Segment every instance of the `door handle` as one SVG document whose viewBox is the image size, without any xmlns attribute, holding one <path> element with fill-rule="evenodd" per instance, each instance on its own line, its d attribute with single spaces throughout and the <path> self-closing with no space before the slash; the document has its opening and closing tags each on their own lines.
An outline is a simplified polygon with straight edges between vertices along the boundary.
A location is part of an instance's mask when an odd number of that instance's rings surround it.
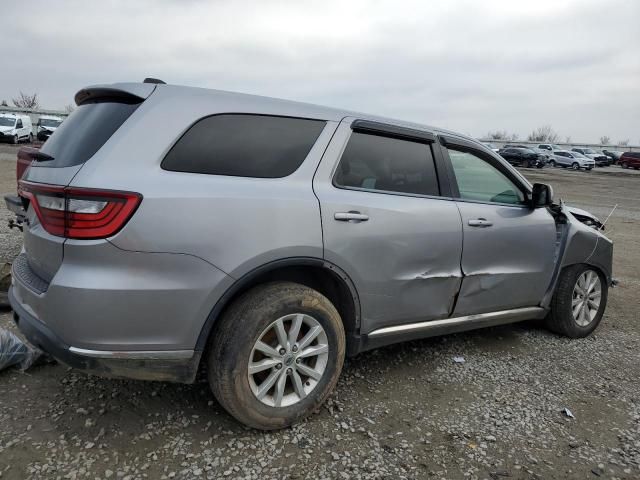
<svg viewBox="0 0 640 480">
<path fill-rule="evenodd" d="M 351 211 L 349 212 L 338 212 L 334 214 L 334 219 L 338 221 L 360 222 L 369 220 L 369 216 L 356 211 Z"/>
<path fill-rule="evenodd" d="M 472 219 L 468 221 L 468 225 L 472 227 L 491 227 L 493 224 L 493 222 L 489 221 L 484 218 L 480 218 L 476 219 Z"/>
</svg>

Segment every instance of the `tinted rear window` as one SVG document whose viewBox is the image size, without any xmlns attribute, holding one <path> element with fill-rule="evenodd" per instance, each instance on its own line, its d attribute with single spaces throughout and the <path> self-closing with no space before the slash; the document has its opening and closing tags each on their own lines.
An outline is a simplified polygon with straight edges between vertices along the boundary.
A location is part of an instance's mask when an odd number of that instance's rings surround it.
<svg viewBox="0 0 640 480">
<path fill-rule="evenodd" d="M 173 171 L 220 175 L 263 178 L 276 178 L 288 176 L 300 166 L 317 140 L 325 125 L 324 121 L 284 117 L 243 114 L 224 114 L 207 117 L 197 122 L 179 139 L 162 162 L 162 168 Z"/>
<path fill-rule="evenodd" d="M 351 136 L 342 157 L 334 178 L 335 185 L 341 187 L 363 189 L 377 191 L 428 195 L 439 196 L 439 190 L 434 161 L 430 145 L 406 140 L 354 132 Z"/>
<path fill-rule="evenodd" d="M 65 167 L 78 165 L 85 162 L 94 155 L 137 108 L 140 103 L 121 103 L 103 100 L 84 104 L 75 109 L 73 113 L 68 117 L 43 145 L 41 151 L 53 157 L 54 161 L 42 162 L 42 166 L 53 167 Z"/>
</svg>

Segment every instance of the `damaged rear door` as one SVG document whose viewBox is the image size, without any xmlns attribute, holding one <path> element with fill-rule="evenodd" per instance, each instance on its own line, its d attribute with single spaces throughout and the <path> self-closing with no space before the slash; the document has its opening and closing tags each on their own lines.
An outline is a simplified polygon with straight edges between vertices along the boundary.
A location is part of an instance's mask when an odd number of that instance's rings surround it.
<svg viewBox="0 0 640 480">
<path fill-rule="evenodd" d="M 555 220 L 546 208 L 531 209 L 528 204 L 528 187 L 518 174 L 488 153 L 476 148 L 469 142 L 446 137 L 445 157 L 450 161 L 452 184 L 463 223 L 462 285 L 453 313 L 453 317 L 539 305 L 550 284 L 556 260 L 557 234 Z"/>
<path fill-rule="evenodd" d="M 460 286 L 460 261 L 462 249 L 462 227 L 459 212 L 445 185 L 437 180 L 442 170 L 436 167 L 443 162 L 440 150 L 433 148 L 434 136 L 427 132 L 361 120 L 345 119 L 338 128 L 314 178 L 314 191 L 320 200 L 325 258 L 345 271 L 356 285 L 360 299 L 364 333 L 380 328 L 409 322 L 445 318 L 449 316 Z"/>
</svg>

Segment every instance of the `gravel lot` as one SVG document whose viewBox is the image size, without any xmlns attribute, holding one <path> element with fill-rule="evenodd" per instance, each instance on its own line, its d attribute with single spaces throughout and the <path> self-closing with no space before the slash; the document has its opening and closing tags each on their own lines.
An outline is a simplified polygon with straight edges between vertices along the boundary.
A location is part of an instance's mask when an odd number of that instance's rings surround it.
<svg viewBox="0 0 640 480">
<path fill-rule="evenodd" d="M 636 288 L 640 280 L 640 191 L 636 174 L 611 167 L 587 173 L 557 169 L 523 170 L 531 180 L 552 183 L 559 198 L 604 217 L 619 203 L 607 227 L 615 243 L 614 273 L 622 284 L 611 291 L 607 311 L 601 327 L 589 339 L 569 340 L 552 335 L 531 322 L 381 348 L 348 360 L 336 392 L 318 413 L 292 429 L 271 433 L 254 432 L 239 425 L 218 406 L 205 382 L 190 386 L 101 379 L 57 365 L 34 367 L 26 373 L 11 370 L 0 373 L 0 479 L 45 478 L 88 479 L 189 478 L 394 478 L 501 479 L 640 478 L 640 333 L 636 324 L 640 309 Z M 20 233 L 6 228 L 7 211 L 0 208 L 0 261 L 9 261 L 19 252 Z M 0 192 L 7 193 L 15 189 L 14 149 L 0 147 Z M 0 311 L 0 326 L 12 328 L 10 314 Z M 453 356 L 464 356 L 466 363 L 454 363 Z M 575 418 L 562 414 L 569 407 Z"/>
</svg>

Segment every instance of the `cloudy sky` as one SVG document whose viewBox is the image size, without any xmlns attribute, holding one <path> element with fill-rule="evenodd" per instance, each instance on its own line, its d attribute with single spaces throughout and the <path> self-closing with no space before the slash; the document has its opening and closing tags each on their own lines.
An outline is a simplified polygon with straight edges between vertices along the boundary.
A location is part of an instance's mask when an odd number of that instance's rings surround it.
<svg viewBox="0 0 640 480">
<path fill-rule="evenodd" d="M 336 106 L 444 127 L 479 137 L 491 130 L 506 130 L 524 137 L 536 127 L 547 124 L 574 141 L 595 142 L 603 135 L 640 144 L 640 0 L 452 0 L 435 2 L 299 0 L 290 2 L 177 0 L 27 1 L 2 2 L 2 74 L 0 78 L 0 98 L 9 100 L 20 91 L 39 94 L 43 107 L 60 108 L 72 102 L 74 92 L 88 84 L 140 80 L 151 75 L 172 83 L 240 91 Z"/>
</svg>

